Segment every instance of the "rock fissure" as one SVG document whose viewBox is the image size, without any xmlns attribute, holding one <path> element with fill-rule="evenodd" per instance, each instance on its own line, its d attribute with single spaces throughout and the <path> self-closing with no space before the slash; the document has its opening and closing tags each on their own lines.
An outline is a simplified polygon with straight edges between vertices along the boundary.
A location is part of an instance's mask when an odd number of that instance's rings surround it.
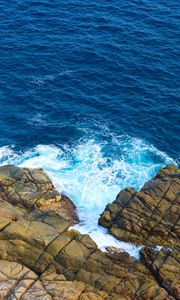
<svg viewBox="0 0 180 300">
<path fill-rule="evenodd" d="M 19 168 L 12 166 L 2 166 L 0 170 L 1 185 L 0 194 L 0 222 L 1 226 L 0 235 L 1 240 L 0 247 L 0 299 L 8 299 L 31 300 L 39 299 L 50 300 L 146 300 L 169 300 L 174 298 L 179 300 L 178 274 L 179 268 L 179 247 L 175 247 L 169 253 L 165 247 L 156 252 L 151 248 L 143 248 L 141 252 L 142 262 L 132 258 L 125 252 L 115 252 L 103 253 L 88 235 L 84 235 L 74 230 L 67 229 L 78 219 L 74 213 L 75 207 L 68 197 L 59 194 L 42 169 L 33 169 Z M 114 203 L 107 206 L 104 218 L 107 225 L 111 224 L 110 229 L 119 230 L 120 234 L 119 238 L 124 238 L 131 242 L 145 242 L 153 244 L 160 242 L 162 246 L 168 234 L 161 235 L 153 229 L 160 226 L 162 231 L 171 228 L 176 244 L 178 243 L 179 222 L 175 217 L 177 210 L 180 177 L 172 174 L 177 168 L 168 166 L 138 192 L 133 189 L 127 189 L 119 193 Z M 120 226 L 120 218 L 124 218 L 123 230 Z M 169 236 L 168 244 L 174 245 Z M 139 234 L 141 228 L 141 237 Z"/>
</svg>

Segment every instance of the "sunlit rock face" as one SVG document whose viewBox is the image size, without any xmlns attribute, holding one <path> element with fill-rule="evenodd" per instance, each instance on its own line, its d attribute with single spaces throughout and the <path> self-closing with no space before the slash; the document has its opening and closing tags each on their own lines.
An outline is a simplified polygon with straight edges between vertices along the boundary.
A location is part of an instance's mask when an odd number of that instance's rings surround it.
<svg viewBox="0 0 180 300">
<path fill-rule="evenodd" d="M 173 249 L 173 250 L 163 247 L 160 251 L 157 251 L 151 248 L 146 247 L 141 250 L 141 256 L 143 260 L 163 287 L 176 299 L 179 299 L 180 291 L 179 280 L 180 258 L 180 247 L 178 246 L 174 248 Z"/>
<path fill-rule="evenodd" d="M 132 258 L 125 252 L 114 252 L 105 253 L 98 249 L 97 245 L 88 235 L 82 234 L 74 230 L 69 230 L 69 227 L 73 224 L 74 220 L 70 221 L 69 216 L 62 215 L 58 209 L 57 214 L 54 209 L 50 209 L 52 204 L 61 202 L 61 197 L 55 189 L 49 179 L 42 170 L 23 169 L 11 166 L 5 166 L 0 168 L 0 186 L 1 192 L 0 197 L 0 299 L 36 299 L 97 300 L 108 299 L 112 300 L 135 299 L 141 299 L 145 300 L 149 299 L 173 299 L 165 288 L 160 287 L 152 275 L 150 270 L 142 263 Z M 37 205 L 39 200 L 42 200 L 41 205 Z"/>
<path fill-rule="evenodd" d="M 174 165 L 168 165 L 168 166 L 160 170 L 154 178 L 146 183 L 139 192 L 132 188 L 127 188 L 121 191 L 114 202 L 106 207 L 99 220 L 99 224 L 109 229 L 109 232 L 117 238 L 139 244 L 154 246 L 158 245 L 171 246 L 179 245 L 180 229 L 179 211 L 180 203 L 180 169 Z"/>
<path fill-rule="evenodd" d="M 76 207 L 72 201 L 66 196 L 58 192 L 45 172 L 41 169 L 29 168 L 20 168 L 10 165 L 6 166 L 2 166 L 0 169 L 0 188 L 1 186 L 0 195 L 1 199 L 15 206 L 20 208 L 29 213 L 35 214 L 38 212 L 47 212 L 55 211 L 59 216 L 63 217 L 68 220 L 72 223 L 76 223 L 78 221 L 78 217 L 76 211 Z"/>
</svg>

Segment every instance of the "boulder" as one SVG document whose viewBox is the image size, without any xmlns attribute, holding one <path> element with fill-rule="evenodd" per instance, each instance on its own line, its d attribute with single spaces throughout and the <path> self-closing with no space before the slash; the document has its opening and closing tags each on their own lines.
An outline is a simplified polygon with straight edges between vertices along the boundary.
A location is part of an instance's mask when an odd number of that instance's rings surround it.
<svg viewBox="0 0 180 300">
<path fill-rule="evenodd" d="M 112 235 L 119 239 L 149 246 L 159 245 L 168 246 L 175 246 L 179 245 L 180 231 L 180 221 L 179 217 L 180 213 L 180 169 L 174 165 L 168 165 L 168 166 L 160 170 L 158 174 L 151 180 L 147 182 L 139 192 L 132 188 L 126 188 L 119 193 L 116 199 L 112 204 L 108 204 L 105 210 L 99 218 L 99 224 L 107 228 Z"/>
</svg>

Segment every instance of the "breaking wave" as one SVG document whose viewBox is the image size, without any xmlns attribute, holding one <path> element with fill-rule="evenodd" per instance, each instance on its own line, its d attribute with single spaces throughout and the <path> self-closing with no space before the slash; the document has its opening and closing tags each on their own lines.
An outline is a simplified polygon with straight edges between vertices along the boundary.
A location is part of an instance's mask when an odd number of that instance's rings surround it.
<svg viewBox="0 0 180 300">
<path fill-rule="evenodd" d="M 13 164 L 23 167 L 42 167 L 48 174 L 59 191 L 67 194 L 77 206 L 80 223 L 74 227 L 83 233 L 88 233 L 96 242 L 103 251 L 106 246 L 116 246 L 128 251 L 131 255 L 138 256 L 139 248 L 124 242 L 118 241 L 107 233 L 105 229 L 97 225 L 97 222 L 100 214 L 108 203 L 113 201 L 120 190 L 128 186 L 140 189 L 147 180 L 154 176 L 157 171 L 163 166 L 174 161 L 165 154 L 152 146 L 139 139 L 122 136 L 113 139 L 110 145 L 107 141 L 97 143 L 94 139 L 82 141 L 74 147 L 66 145 L 59 147 L 51 145 L 40 145 L 23 153 L 17 152 L 12 147 L 0 147 L 0 164 Z"/>
</svg>

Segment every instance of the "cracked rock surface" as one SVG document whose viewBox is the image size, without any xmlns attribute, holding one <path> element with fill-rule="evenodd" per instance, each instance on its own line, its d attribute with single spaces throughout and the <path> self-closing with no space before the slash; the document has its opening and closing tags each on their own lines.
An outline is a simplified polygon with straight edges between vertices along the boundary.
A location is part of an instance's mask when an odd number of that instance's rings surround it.
<svg viewBox="0 0 180 300">
<path fill-rule="evenodd" d="M 147 182 L 139 192 L 132 188 L 127 188 L 121 191 L 114 202 L 106 207 L 99 220 L 99 224 L 108 228 L 110 233 L 119 239 L 149 246 L 157 245 L 168 246 L 174 246 L 179 245 L 180 231 L 180 170 L 174 165 L 169 165 L 159 171 L 155 178 Z"/>
<path fill-rule="evenodd" d="M 41 299 L 54 300 L 101 300 L 105 299 L 110 300 L 163 300 L 178 299 L 175 293 L 165 284 L 155 280 L 153 275 L 154 271 L 141 262 L 137 261 L 126 253 L 121 253 L 115 254 L 102 252 L 88 235 L 84 235 L 74 230 L 69 230 L 69 227 L 74 223 L 73 212 L 74 207 L 72 203 L 70 214 L 66 216 L 65 209 L 61 212 L 61 197 L 52 184 L 50 180 L 41 169 L 26 169 L 9 166 L 0 167 L 0 299 L 17 300 Z M 59 205 L 56 209 L 54 207 L 55 203 Z"/>
<path fill-rule="evenodd" d="M 77 300 L 79 299 L 83 300 L 90 299 L 96 299 L 100 300 L 105 299 L 104 297 L 105 293 L 101 292 L 94 293 L 93 291 L 89 291 L 85 284 L 83 282 L 73 281 L 67 281 L 65 277 L 61 275 L 56 274 L 53 270 L 49 270 L 45 272 L 40 276 L 35 273 L 31 270 L 24 266 L 18 263 L 14 262 L 8 262 L 0 259 L 0 299 L 18 299 L 25 300 L 38 299 L 49 300 L 56 299 L 54 300 L 65 299 Z"/>
<path fill-rule="evenodd" d="M 165 289 L 176 299 L 180 299 L 180 247 L 176 247 L 172 250 L 165 248 L 163 248 L 159 251 L 155 251 L 154 249 L 148 248 L 143 248 L 141 251 L 141 255 L 143 259 L 143 260 L 147 265 L 154 275 Z"/>
<path fill-rule="evenodd" d="M 76 212 L 76 208 L 74 204 L 68 197 L 64 195 L 60 195 L 45 172 L 41 169 L 34 169 L 20 168 L 13 166 L 9 165 L 0 167 L 0 198 L 13 205 L 23 209 L 27 212 L 38 210 L 39 211 L 55 211 L 56 213 L 72 223 L 78 222 L 78 217 Z"/>
</svg>

